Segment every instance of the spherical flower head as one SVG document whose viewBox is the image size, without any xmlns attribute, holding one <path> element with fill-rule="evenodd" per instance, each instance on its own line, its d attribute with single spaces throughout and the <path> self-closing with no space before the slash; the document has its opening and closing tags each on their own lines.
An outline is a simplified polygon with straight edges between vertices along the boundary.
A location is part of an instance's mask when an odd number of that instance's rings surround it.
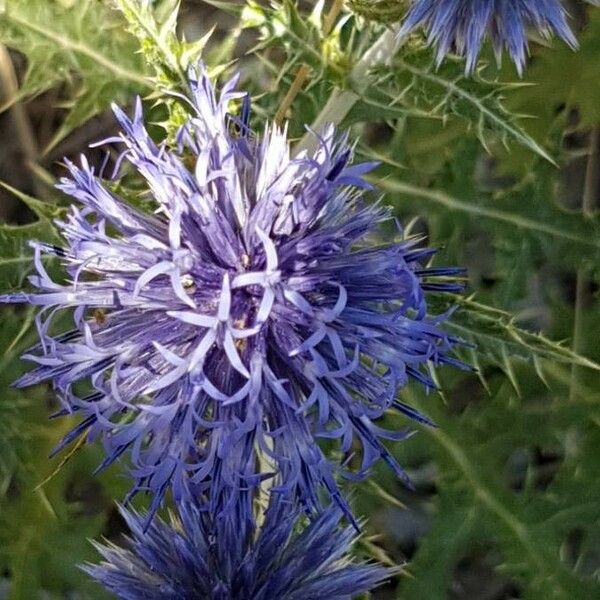
<svg viewBox="0 0 600 600">
<path fill-rule="evenodd" d="M 120 197 L 121 181 L 102 179 L 83 157 L 80 166 L 67 162 L 70 176 L 62 179 L 59 188 L 83 206 L 73 206 L 66 220 L 58 224 L 66 243 L 63 248 L 34 242 L 36 274 L 29 279 L 38 292 L 3 296 L 5 302 L 30 302 L 43 307 L 36 320 L 41 342 L 25 356 L 38 365 L 17 382 L 21 387 L 51 380 L 64 407 L 58 414 L 78 413 L 83 420 L 63 441 L 59 449 L 82 435 L 103 441 L 107 457 L 99 467 L 103 469 L 129 450 L 135 482 L 132 493 L 142 490 L 153 494 L 152 515 L 169 487 L 178 501 L 190 494 L 216 497 L 255 486 L 272 473 L 280 474 L 280 490 L 295 494 L 309 512 L 322 510 L 320 487 L 351 515 L 336 483 L 336 468 L 318 444 L 319 437 L 337 441 L 343 454 L 362 446 L 361 476 L 382 456 L 403 479 L 405 474 L 381 441 L 404 439 L 411 431 L 387 431 L 374 424 L 389 408 L 427 424 L 427 418 L 397 399 L 397 392 L 412 378 L 433 389 L 429 365 L 461 364 L 450 356 L 456 340 L 442 331 L 444 316 L 428 317 L 426 292 L 459 290 L 461 269 L 427 267 L 434 250 L 421 247 L 417 238 L 383 242 L 381 226 L 393 224 L 389 210 L 362 197 L 369 187 L 361 177 L 373 164 L 350 165 L 351 148 L 328 127 L 314 155 L 291 156 L 285 132 L 270 125 L 259 139 L 248 128 L 248 96 L 235 91 L 235 79 L 225 84 L 219 98 L 202 66 L 190 78 L 192 116 L 179 132 L 177 148 L 156 144 L 147 133 L 139 101 L 133 119 L 114 107 L 123 132 L 111 141 L 124 145 L 118 168 L 125 163 L 146 182 L 147 192 L 140 198 L 156 210 L 145 212 Z M 54 282 L 45 269 L 42 257 L 57 255 L 66 267 L 67 281 Z M 51 329 L 54 317 L 65 310 L 72 314 L 74 326 L 58 335 Z M 228 112 L 231 102 L 241 103 L 241 118 L 232 118 Z"/>
<path fill-rule="evenodd" d="M 225 518 L 214 519 L 209 513 L 200 510 L 195 503 L 184 503 L 179 510 L 180 516 L 167 523 L 157 516 L 145 530 L 146 518 L 138 513 L 121 510 L 131 532 L 126 547 L 95 544 L 105 561 L 99 565 L 87 565 L 82 568 L 122 600 L 193 600 L 199 598 L 210 600 L 303 600 L 322 598 L 345 600 L 356 597 L 380 584 L 391 575 L 391 571 L 378 565 L 357 562 L 348 555 L 356 534 L 352 527 L 338 528 L 341 512 L 332 505 L 300 531 L 298 525 L 299 511 L 280 494 L 274 494 L 260 530 L 254 523 Z"/>
<path fill-rule="evenodd" d="M 490 36 L 498 59 L 505 48 L 521 74 L 524 68 L 528 50 L 527 29 L 533 29 L 546 38 L 556 35 L 562 39 L 571 47 L 575 47 L 577 42 L 567 23 L 565 10 L 559 0 L 413 0 L 412 4 L 401 29 L 400 35 L 404 35 L 423 25 L 427 31 L 428 41 L 437 48 L 437 60 L 439 64 L 448 53 L 453 52 L 466 57 L 466 71 L 473 72 L 484 40 Z"/>
</svg>

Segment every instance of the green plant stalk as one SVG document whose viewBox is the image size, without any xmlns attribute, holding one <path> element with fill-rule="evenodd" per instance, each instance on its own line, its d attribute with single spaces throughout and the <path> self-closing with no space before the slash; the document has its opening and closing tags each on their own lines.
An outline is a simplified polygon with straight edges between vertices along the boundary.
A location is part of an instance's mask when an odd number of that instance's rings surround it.
<svg viewBox="0 0 600 600">
<path fill-rule="evenodd" d="M 600 170 L 600 128 L 596 127 L 591 132 L 584 190 L 582 204 L 582 211 L 584 218 L 592 218 L 596 207 L 596 200 L 600 191 L 600 178 L 598 174 Z M 583 316 L 583 311 L 586 295 L 586 283 L 589 275 L 586 266 L 581 266 L 577 272 L 576 294 L 573 337 L 572 349 L 576 353 L 581 353 L 585 338 L 585 326 Z M 579 393 L 578 386 L 581 381 L 581 367 L 574 364 L 571 371 L 571 379 L 569 397 L 570 402 L 575 401 Z"/>
</svg>

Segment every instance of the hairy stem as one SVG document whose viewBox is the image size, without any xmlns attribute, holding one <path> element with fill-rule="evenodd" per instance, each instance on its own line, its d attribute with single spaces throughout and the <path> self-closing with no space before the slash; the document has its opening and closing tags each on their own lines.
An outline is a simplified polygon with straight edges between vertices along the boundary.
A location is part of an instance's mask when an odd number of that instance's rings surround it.
<svg viewBox="0 0 600 600">
<path fill-rule="evenodd" d="M 323 109 L 312 124 L 311 129 L 318 132 L 327 124 L 338 124 L 345 118 L 359 98 L 361 93 L 367 89 L 372 81 L 370 70 L 375 66 L 389 64 L 404 41 L 398 35 L 398 25 L 385 31 L 374 45 L 370 47 L 356 64 L 350 73 L 349 78 L 350 90 L 334 89 Z M 316 149 L 316 141 L 313 135 L 306 133 L 293 150 L 296 154 L 304 150 L 311 152 Z"/>
<path fill-rule="evenodd" d="M 582 202 L 582 213 L 585 218 L 591 218 L 596 208 L 596 201 L 600 192 L 600 128 L 596 128 L 591 131 L 585 181 L 585 185 Z M 584 306 L 587 294 L 588 270 L 582 265 L 577 272 L 576 294 L 573 339 L 573 351 L 578 354 L 582 353 L 586 333 L 583 315 Z M 569 398 L 573 402 L 578 396 L 578 385 L 581 380 L 581 367 L 573 364 L 571 372 L 571 380 Z"/>
</svg>

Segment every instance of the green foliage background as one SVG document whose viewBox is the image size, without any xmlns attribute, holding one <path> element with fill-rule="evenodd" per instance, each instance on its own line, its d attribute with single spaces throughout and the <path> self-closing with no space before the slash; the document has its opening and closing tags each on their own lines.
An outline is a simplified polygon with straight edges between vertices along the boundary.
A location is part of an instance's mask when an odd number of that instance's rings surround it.
<svg viewBox="0 0 600 600">
<path fill-rule="evenodd" d="M 31 267 L 27 239 L 53 239 L 52 219 L 69 204 L 50 187 L 62 170 L 52 152 L 63 147 L 70 153 L 85 150 L 87 121 L 105 114 L 111 101 L 130 105 L 135 94 L 143 94 L 157 124 L 156 135 L 172 134 L 183 115 L 181 105 L 165 96 L 166 89 L 185 91 L 185 69 L 201 55 L 216 74 L 241 70 L 242 86 L 253 92 L 256 130 L 276 113 L 301 64 L 312 73 L 286 114 L 292 139 L 301 139 L 305 123 L 312 123 L 335 89 L 354 89 L 359 97 L 342 124 L 352 129 L 358 155 L 382 161 L 373 178 L 408 229 L 428 234 L 431 245 L 443 248 L 437 262 L 469 267 L 469 293 L 461 298 L 435 298 L 432 311 L 459 303 L 450 328 L 474 345 L 463 356 L 478 369 L 474 374 L 437 373 L 443 393 L 427 395 L 413 385 L 402 394 L 439 424 L 392 448 L 415 482 L 416 492 L 407 491 L 382 467 L 370 482 L 352 487 L 357 512 L 369 518 L 358 551 L 404 569 L 377 597 L 411 600 L 521 598 L 539 600 L 600 598 L 600 345 L 600 306 L 597 299 L 600 244 L 600 140 L 600 11 L 578 1 L 570 4 L 581 47 L 577 54 L 557 43 L 548 48 L 533 44 L 531 65 L 520 81 L 508 63 L 499 69 L 490 59 L 473 78 L 464 78 L 462 62 L 451 58 L 439 69 L 432 68 L 432 55 L 417 35 L 406 42 L 390 65 L 371 70 L 368 86 L 357 86 L 350 73 L 362 54 L 385 32 L 385 26 L 345 12 L 329 32 L 323 24 L 331 2 L 185 1 L 178 14 L 174 0 L 141 5 L 137 0 L 5 0 L 0 3 L 0 42 L 10 49 L 20 82 L 18 92 L 1 98 L 2 108 L 16 119 L 42 98 L 56 115 L 42 145 L 22 157 L 28 189 L 6 191 L 1 200 L 19 199 L 16 222 L 0 224 L 0 292 L 22 286 Z M 9 385 L 26 367 L 18 356 L 35 338 L 32 309 L 6 306 L 0 315 L 0 599 L 103 598 L 105 594 L 75 567 L 96 557 L 88 538 L 118 538 L 124 532 L 114 507 L 127 485 L 118 466 L 97 477 L 91 474 L 102 453 L 98 446 L 76 447 L 49 461 L 48 453 L 71 424 L 65 420 L 48 421 L 54 398 L 45 386 L 19 391 Z M 400 417 L 389 415 L 389 426 L 402 426 Z M 209 37 L 209 21 L 217 27 Z"/>
</svg>

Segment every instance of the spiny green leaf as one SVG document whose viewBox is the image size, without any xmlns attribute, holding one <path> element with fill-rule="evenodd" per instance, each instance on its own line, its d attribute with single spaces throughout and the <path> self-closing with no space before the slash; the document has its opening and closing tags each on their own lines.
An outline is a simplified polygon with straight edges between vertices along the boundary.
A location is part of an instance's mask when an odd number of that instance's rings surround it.
<svg viewBox="0 0 600 600">
<path fill-rule="evenodd" d="M 34 223 L 21 226 L 13 226 L 0 224 L 0 280 L 4 290 L 18 288 L 23 284 L 25 276 L 30 272 L 33 265 L 32 252 L 28 245 L 31 240 L 56 241 L 58 238 L 51 224 L 43 219 Z"/>
<path fill-rule="evenodd" d="M 256 52 L 272 47 L 282 48 L 286 53 L 286 66 L 306 64 L 316 73 L 323 74 L 327 72 L 328 78 L 342 81 L 349 70 L 350 64 L 342 47 L 339 30 L 335 28 L 328 32 L 324 31 L 320 4 L 316 4 L 310 15 L 303 14 L 293 0 L 285 0 L 281 2 L 272 2 L 268 8 L 253 0 L 249 0 L 241 16 L 241 26 L 247 28 L 257 28 L 260 33 L 260 41 L 252 50 Z"/>
<path fill-rule="evenodd" d="M 173 137 L 188 116 L 189 106 L 179 98 L 181 94 L 191 98 L 191 91 L 188 80 L 189 69 L 197 66 L 212 35 L 213 29 L 191 43 L 178 39 L 177 28 L 180 0 L 163 0 L 153 3 L 141 3 L 137 0 L 115 0 L 117 6 L 123 15 L 128 25 L 128 29 L 137 39 L 146 63 L 154 70 L 153 83 L 153 92 L 147 97 L 165 106 L 168 113 L 168 118 L 156 124 L 164 127 L 169 138 Z M 226 66 L 219 65 L 211 71 L 211 76 L 217 76 Z"/>
<path fill-rule="evenodd" d="M 13 497 L 0 502 L 0 564 L 3 569 L 11 573 L 9 598 L 16 600 L 27 600 L 38 597 L 41 589 L 54 593 L 58 597 L 63 597 L 75 590 L 92 592 L 95 599 L 106 597 L 77 567 L 82 561 L 94 559 L 95 554 L 88 540 L 101 534 L 111 501 L 98 495 L 90 513 L 90 507 L 85 508 L 73 496 L 73 489 L 86 480 L 88 486 L 93 485 L 89 471 L 92 467 L 89 451 L 79 462 L 72 461 L 44 486 L 43 490 L 33 491 L 34 487 L 48 470 L 47 454 L 69 427 L 68 421 L 59 425 L 53 424 L 35 429 L 30 427 L 29 452 L 30 459 L 25 471 L 13 485 Z M 29 409 L 28 413 L 29 419 L 36 415 L 39 420 L 46 408 L 38 398 L 37 404 L 40 410 Z"/>
<path fill-rule="evenodd" d="M 505 372 L 516 391 L 520 389 L 512 363 L 516 359 L 531 362 L 535 369 L 535 361 L 546 360 L 566 364 L 574 364 L 600 372 L 600 364 L 591 359 L 576 353 L 568 347 L 551 340 L 539 333 L 532 332 L 518 326 L 513 317 L 508 313 L 481 303 L 470 297 L 453 296 L 449 297 L 440 296 L 431 304 L 434 312 L 446 310 L 450 305 L 457 305 L 458 309 L 445 325 L 448 330 L 475 346 L 473 353 L 477 355 L 479 363 L 483 360 L 500 368 Z M 471 355 L 467 354 L 464 358 L 468 361 Z M 538 364 L 537 373 L 541 369 Z"/>
<path fill-rule="evenodd" d="M 475 218 L 481 218 L 512 227 L 527 232 L 544 235 L 561 241 L 577 244 L 585 249 L 600 250 L 600 237 L 597 232 L 598 228 L 598 219 L 592 220 L 584 220 L 574 215 L 562 214 L 562 221 L 570 223 L 570 227 L 562 227 L 526 216 L 514 211 L 503 210 L 466 201 L 452 196 L 443 191 L 420 187 L 397 179 L 389 178 L 374 179 L 380 189 L 417 199 L 424 200 L 433 207 L 440 207 L 451 212 L 465 213 Z"/>
<path fill-rule="evenodd" d="M 40 93 L 62 83 L 66 83 L 73 88 L 71 105 L 69 115 L 53 138 L 50 147 L 57 143 L 73 129 L 100 111 L 105 110 L 111 101 L 126 101 L 135 92 L 146 90 L 148 81 L 144 75 L 143 66 L 135 52 L 135 40 L 124 32 L 115 12 L 109 9 L 105 3 L 94 0 L 80 0 L 71 7 L 64 7 L 58 2 L 47 0 L 6 0 L 0 12 L 0 42 L 25 54 L 28 61 L 28 68 L 18 96 L 10 102 Z"/>
<path fill-rule="evenodd" d="M 141 3 L 137 0 L 114 0 L 127 21 L 129 30 L 137 39 L 147 64 L 153 68 L 156 74 L 154 80 L 158 87 L 174 91 L 189 92 L 187 74 L 189 67 L 197 64 L 212 34 L 210 29 L 205 35 L 190 43 L 179 39 L 177 35 L 177 27 L 180 4 L 180 0 L 163 0 L 152 3 Z"/>
<path fill-rule="evenodd" d="M 31 250 L 29 246 L 29 241 L 36 240 L 50 242 L 56 242 L 60 241 L 51 219 L 59 216 L 64 211 L 55 205 L 43 202 L 27 195 L 0 181 L 0 185 L 13 193 L 36 214 L 38 218 L 35 222 L 23 225 L 0 224 L 0 280 L 3 290 L 20 287 L 23 283 L 25 276 L 31 269 L 33 263 Z"/>
<path fill-rule="evenodd" d="M 48 201 L 43 201 L 35 198 L 23 192 L 4 182 L 0 181 L 0 186 L 13 194 L 27 206 L 39 219 L 47 221 L 54 219 L 64 214 L 64 209 Z"/>
<path fill-rule="evenodd" d="M 455 498 L 446 493 L 436 504 L 436 510 L 432 528 L 427 537 L 423 540 L 416 557 L 411 563 L 409 568 L 413 576 L 403 581 L 401 598 L 414 599 L 426 598 L 430 600 L 446 600 L 448 584 L 460 555 L 468 545 L 477 541 L 478 511 L 471 506 L 465 506 L 460 498 Z"/>
<path fill-rule="evenodd" d="M 364 96 L 368 99 L 373 94 L 384 105 L 421 111 L 433 118 L 437 117 L 445 122 L 454 118 L 463 121 L 473 131 L 484 147 L 488 148 L 490 141 L 497 139 L 504 144 L 517 143 L 552 163 L 553 159 L 544 148 L 517 123 L 516 116 L 507 110 L 504 104 L 505 97 L 524 84 L 518 83 L 501 83 L 487 80 L 480 76 L 466 77 L 462 71 L 462 66 L 449 62 L 439 69 L 433 67 L 428 54 L 418 53 L 414 56 L 398 57 L 391 66 L 379 66 L 376 71 L 377 79 Z"/>
<path fill-rule="evenodd" d="M 142 3 L 136 0 L 116 0 L 116 5 L 125 17 L 130 31 L 138 40 L 142 51 L 148 64 L 152 65 L 156 71 L 160 83 L 187 87 L 184 65 L 180 64 L 177 54 L 180 44 L 176 34 L 176 26 L 180 0 L 165 0 L 156 4 L 150 3 Z"/>
</svg>

